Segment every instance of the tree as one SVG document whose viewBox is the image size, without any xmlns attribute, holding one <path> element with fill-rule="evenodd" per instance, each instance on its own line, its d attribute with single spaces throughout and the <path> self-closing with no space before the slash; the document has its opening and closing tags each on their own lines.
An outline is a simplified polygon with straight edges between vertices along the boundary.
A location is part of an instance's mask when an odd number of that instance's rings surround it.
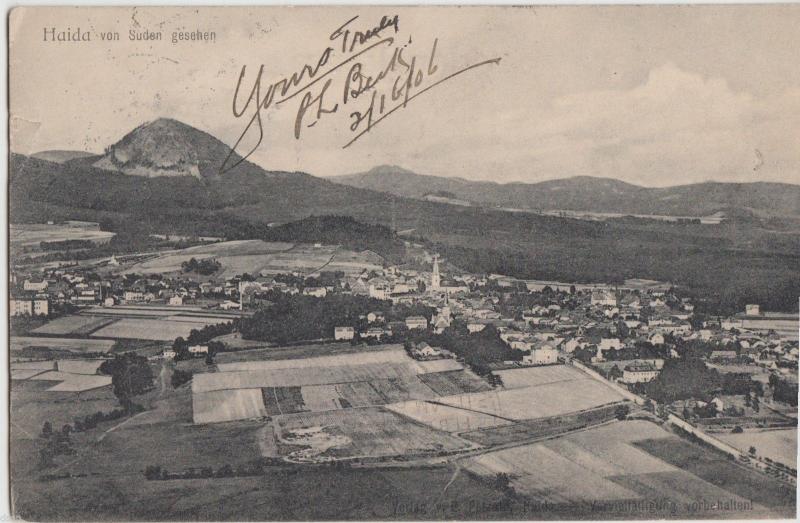
<svg viewBox="0 0 800 523">
<path fill-rule="evenodd" d="M 120 355 L 116 355 L 114 359 L 105 361 L 101 365 L 99 369 L 102 374 L 111 375 L 113 392 L 126 412 L 130 412 L 133 407 L 133 397 L 142 394 L 153 388 L 154 376 L 146 358 L 133 353 L 127 353 Z"/>
<path fill-rule="evenodd" d="M 751 456 L 755 456 L 756 454 L 756 449 L 754 446 L 750 446 L 748 452 Z"/>
<path fill-rule="evenodd" d="M 422 280 L 418 280 L 417 285 L 417 289 L 419 293 L 424 293 L 426 290 L 426 285 L 424 281 Z"/>
<path fill-rule="evenodd" d="M 743 427 L 736 425 L 732 431 L 732 433 L 736 434 L 743 433 Z"/>
<path fill-rule="evenodd" d="M 62 432 L 61 430 L 62 435 L 68 438 L 71 433 L 72 433 L 73 429 L 71 425 L 67 424 L 64 424 L 62 428 Z"/>
<path fill-rule="evenodd" d="M 45 421 L 42 428 L 41 436 L 44 438 L 49 438 L 52 436 L 53 432 L 51 423 L 49 421 Z"/>
<path fill-rule="evenodd" d="M 615 410 L 615 415 L 616 419 L 621 420 L 619 421 L 625 420 L 630 412 L 630 407 L 627 405 L 618 405 Z"/>
</svg>

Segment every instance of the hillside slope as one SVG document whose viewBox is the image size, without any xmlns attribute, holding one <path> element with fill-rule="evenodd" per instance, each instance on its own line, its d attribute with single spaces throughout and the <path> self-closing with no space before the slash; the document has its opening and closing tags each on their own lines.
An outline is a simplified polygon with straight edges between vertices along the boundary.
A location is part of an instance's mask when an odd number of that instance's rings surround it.
<svg viewBox="0 0 800 523">
<path fill-rule="evenodd" d="M 532 210 L 564 210 L 632 214 L 658 214 L 678 216 L 707 216 L 723 210 L 734 213 L 749 212 L 763 216 L 800 217 L 800 185 L 772 183 L 723 183 L 711 182 L 663 188 L 646 188 L 612 179 L 583 176 L 533 183 L 513 183 L 503 184 L 446 177 L 420 175 L 396 166 L 379 166 L 364 173 L 334 177 L 333 181 L 354 187 L 385 191 L 397 195 L 416 198 L 443 192 L 454 198 L 485 206 Z"/>
</svg>

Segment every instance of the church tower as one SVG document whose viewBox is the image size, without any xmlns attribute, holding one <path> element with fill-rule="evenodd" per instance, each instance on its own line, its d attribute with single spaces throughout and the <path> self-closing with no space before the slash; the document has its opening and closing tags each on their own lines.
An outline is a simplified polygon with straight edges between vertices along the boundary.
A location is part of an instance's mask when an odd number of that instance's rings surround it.
<svg viewBox="0 0 800 523">
<path fill-rule="evenodd" d="M 433 270 L 431 280 L 431 290 L 439 290 L 440 288 L 441 281 L 439 269 L 438 258 L 438 254 L 434 258 Z"/>
</svg>

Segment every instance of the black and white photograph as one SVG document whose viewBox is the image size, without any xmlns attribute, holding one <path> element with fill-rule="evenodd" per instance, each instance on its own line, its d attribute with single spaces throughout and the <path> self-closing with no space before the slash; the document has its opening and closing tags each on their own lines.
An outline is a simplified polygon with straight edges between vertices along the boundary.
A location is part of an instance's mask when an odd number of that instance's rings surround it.
<svg viewBox="0 0 800 523">
<path fill-rule="evenodd" d="M 795 520 L 797 513 L 798 345 L 800 319 L 800 3 L 746 5 L 350 6 L 16 7 L 7 11 L 8 86 L 6 344 L 8 506 L 0 511 L 2 521 L 422 521 Z"/>
</svg>

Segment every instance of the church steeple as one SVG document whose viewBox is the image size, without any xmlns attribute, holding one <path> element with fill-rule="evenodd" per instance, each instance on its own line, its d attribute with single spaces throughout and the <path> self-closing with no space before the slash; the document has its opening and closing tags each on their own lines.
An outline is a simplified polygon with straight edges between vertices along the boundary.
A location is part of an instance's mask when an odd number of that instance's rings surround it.
<svg viewBox="0 0 800 523">
<path fill-rule="evenodd" d="M 431 281 L 431 290 L 438 290 L 440 287 L 441 281 L 439 269 L 438 259 L 438 255 L 434 255 L 434 260 Z"/>
</svg>

